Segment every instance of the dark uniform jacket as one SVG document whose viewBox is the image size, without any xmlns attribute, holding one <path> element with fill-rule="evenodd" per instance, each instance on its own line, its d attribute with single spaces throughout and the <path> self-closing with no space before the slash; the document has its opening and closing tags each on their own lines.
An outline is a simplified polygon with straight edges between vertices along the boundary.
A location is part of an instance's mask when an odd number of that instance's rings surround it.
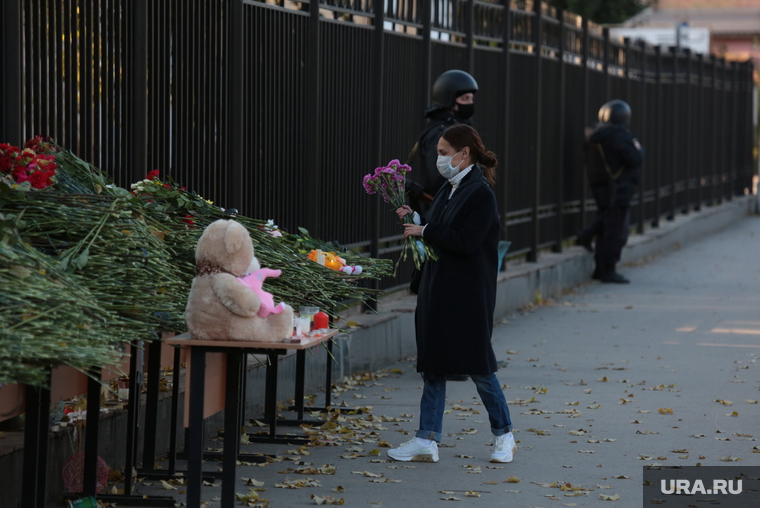
<svg viewBox="0 0 760 508">
<path fill-rule="evenodd" d="M 443 108 L 430 113 L 428 122 L 425 128 L 419 136 L 417 149 L 412 162 L 412 179 L 423 187 L 428 194 L 434 196 L 438 190 L 447 181 L 439 173 L 436 166 L 437 156 L 437 144 L 444 131 L 449 127 L 457 123 L 471 124 L 470 120 L 461 120 Z"/>
<path fill-rule="evenodd" d="M 631 199 L 639 183 L 641 166 L 644 158 L 644 152 L 639 142 L 628 129 L 621 125 L 607 124 L 599 124 L 590 135 L 586 146 L 588 173 L 589 180 L 593 194 L 598 206 L 602 209 L 612 207 L 629 207 Z"/>
<path fill-rule="evenodd" d="M 479 167 L 475 166 L 462 180 L 450 200 L 451 184 L 447 181 L 440 189 L 422 223 L 428 222 L 423 235 L 434 248 L 439 260 L 425 262 L 422 272 L 415 317 L 417 348 L 417 371 L 432 374 L 488 374 L 497 371 L 496 360 L 491 343 L 498 263 L 499 217 L 495 195 Z"/>
</svg>

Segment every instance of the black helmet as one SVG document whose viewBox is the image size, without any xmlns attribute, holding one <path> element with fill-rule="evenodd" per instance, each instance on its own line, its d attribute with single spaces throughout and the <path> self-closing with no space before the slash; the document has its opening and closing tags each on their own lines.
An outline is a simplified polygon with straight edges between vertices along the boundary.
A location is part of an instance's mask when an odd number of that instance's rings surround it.
<svg viewBox="0 0 760 508">
<path fill-rule="evenodd" d="M 598 113 L 598 119 L 600 122 L 620 125 L 629 125 L 631 118 L 631 108 L 626 102 L 618 99 L 615 99 L 604 104 L 600 109 Z"/>
<path fill-rule="evenodd" d="M 473 93 L 478 91 L 478 85 L 474 78 L 468 73 L 464 71 L 455 69 L 444 72 L 435 81 L 432 88 L 432 100 L 434 108 L 453 108 L 457 97 L 466 93 Z"/>
</svg>

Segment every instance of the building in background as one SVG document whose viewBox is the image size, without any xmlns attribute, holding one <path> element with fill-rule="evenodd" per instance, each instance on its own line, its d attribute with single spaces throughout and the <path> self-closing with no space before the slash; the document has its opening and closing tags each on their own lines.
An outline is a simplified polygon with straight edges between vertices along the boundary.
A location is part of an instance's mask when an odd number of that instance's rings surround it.
<svg viewBox="0 0 760 508">
<path fill-rule="evenodd" d="M 642 38 L 649 43 L 651 38 L 662 37 L 661 44 L 678 45 L 677 33 L 680 32 L 681 46 L 694 48 L 692 44 L 704 47 L 703 33 L 705 28 L 709 30 L 708 42 L 709 52 L 732 61 L 746 61 L 750 59 L 754 62 L 756 81 L 760 64 L 760 0 L 655 0 L 651 6 L 624 23 L 623 27 L 614 29 L 611 33 L 634 38 Z M 633 28 L 637 29 L 641 36 L 633 36 L 629 30 Z"/>
<path fill-rule="evenodd" d="M 659 45 L 665 47 L 678 46 L 681 48 L 688 48 L 694 53 L 701 53 L 707 55 L 711 54 L 710 41 L 710 30 L 705 27 L 693 27 L 686 24 L 681 24 L 673 27 L 618 27 L 610 29 L 610 35 L 614 38 L 629 38 L 633 41 L 642 40 L 651 45 Z"/>
</svg>

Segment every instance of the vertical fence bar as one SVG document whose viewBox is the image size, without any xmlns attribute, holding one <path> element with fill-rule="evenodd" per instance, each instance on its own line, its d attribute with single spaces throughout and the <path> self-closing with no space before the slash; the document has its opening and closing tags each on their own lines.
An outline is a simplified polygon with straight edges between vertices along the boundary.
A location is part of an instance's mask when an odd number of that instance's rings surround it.
<svg viewBox="0 0 760 508">
<path fill-rule="evenodd" d="M 504 163 L 502 166 L 502 178 L 505 183 L 503 187 L 501 216 L 505 217 L 509 210 L 510 203 L 509 199 L 508 172 L 509 170 L 507 162 L 510 151 L 510 127 L 511 123 L 510 114 L 511 86 L 510 88 L 511 58 L 510 44 L 512 33 L 512 23 L 511 0 L 502 0 L 503 9 L 502 26 L 503 48 L 503 56 L 501 79 L 501 88 L 504 105 L 502 119 L 503 117 L 503 151 Z M 501 238 L 508 241 L 509 235 L 508 226 L 505 219 L 503 220 Z M 502 263 L 502 269 L 506 269 L 507 263 Z"/>
<path fill-rule="evenodd" d="M 303 188 L 311 190 L 305 193 L 307 214 L 305 216 L 306 227 L 314 237 L 320 237 L 320 222 L 322 215 L 320 198 L 321 194 L 321 173 L 319 161 L 321 160 L 320 112 L 321 92 L 321 28 L 319 6 L 319 1 L 311 1 L 309 5 L 309 39 L 307 81 L 307 110 L 308 120 L 307 143 L 307 153 L 311 155 L 306 158 L 306 174 Z M 372 211 L 371 226 L 372 248 L 370 253 L 371 257 L 377 257 L 378 220 L 377 211 Z"/>
<path fill-rule="evenodd" d="M 558 101 L 559 105 L 559 112 L 556 149 L 557 156 L 556 181 L 557 219 L 556 242 L 553 248 L 553 252 L 562 252 L 563 248 L 564 230 L 564 204 L 565 198 L 564 185 L 565 157 L 564 142 L 565 144 L 565 98 L 566 70 L 564 58 L 565 44 L 565 13 L 564 9 L 557 9 L 557 16 L 559 23 L 558 63 L 559 67 L 559 78 L 557 84 Z"/>
<path fill-rule="evenodd" d="M 696 123 L 696 134 L 699 141 L 696 169 L 697 169 L 697 186 L 695 211 L 701 210 L 703 198 L 702 194 L 705 164 L 705 158 L 704 154 L 707 143 L 703 137 L 706 131 L 705 126 L 707 122 L 705 116 L 706 109 L 705 105 L 704 78 L 704 54 L 698 53 L 698 71 L 697 78 L 698 82 L 697 91 L 697 101 L 699 104 L 699 117 Z"/>
<path fill-rule="evenodd" d="M 714 206 L 718 199 L 716 188 L 716 173 L 718 166 L 720 126 L 717 120 L 719 112 L 718 100 L 717 71 L 718 68 L 716 55 L 710 55 L 711 70 L 712 102 L 713 115 L 712 120 L 712 135 L 713 145 L 710 176 L 710 206 Z"/>
<path fill-rule="evenodd" d="M 68 9 L 64 10 L 66 33 L 65 31 L 66 43 L 64 47 L 65 53 L 65 67 L 64 72 L 66 77 L 65 92 L 65 98 L 66 108 L 65 113 L 66 137 L 67 147 L 75 153 L 81 155 L 78 150 L 79 146 L 78 119 L 79 115 L 78 102 L 78 91 L 79 87 L 76 77 L 78 73 L 78 26 L 77 21 L 78 17 L 73 0 L 66 0 Z"/>
<path fill-rule="evenodd" d="M 662 213 L 661 187 L 662 185 L 663 162 L 662 150 L 664 133 L 662 126 L 662 112 L 663 106 L 662 83 L 662 56 L 661 45 L 655 46 L 656 69 L 655 76 L 656 109 L 655 113 L 656 117 L 656 144 L 655 148 L 656 166 L 655 199 L 655 210 L 654 219 L 652 223 L 652 227 L 659 227 Z"/>
<path fill-rule="evenodd" d="M 536 96 L 535 112 L 536 124 L 534 146 L 535 152 L 534 156 L 535 172 L 534 179 L 532 216 L 533 224 L 531 249 L 526 258 L 530 262 L 536 262 L 538 258 L 538 253 L 540 237 L 540 221 L 539 216 L 541 177 L 541 147 L 542 125 L 541 119 L 542 111 L 542 58 L 541 54 L 543 22 L 542 15 L 542 0 L 535 0 L 534 5 L 534 23 L 535 63 L 536 67 L 534 85 L 537 91 Z"/>
<path fill-rule="evenodd" d="M 747 145 L 745 155 L 747 159 L 745 162 L 745 185 L 751 192 L 753 181 L 753 173 L 757 175 L 757 170 L 753 171 L 754 165 L 754 161 L 753 156 L 756 138 L 754 128 L 754 111 L 746 114 L 746 124 L 745 124 L 747 140 Z M 746 97 L 745 97 L 747 108 L 755 109 L 753 97 L 754 92 L 753 71 L 754 66 L 751 60 L 748 60 L 745 65 L 745 76 L 744 80 Z"/>
<path fill-rule="evenodd" d="M 683 50 L 685 54 L 686 62 L 686 92 L 685 96 L 686 106 L 682 116 L 685 120 L 686 140 L 685 146 L 683 147 L 685 163 L 685 185 L 684 189 L 685 195 L 684 204 L 682 209 L 683 213 L 688 213 L 691 207 L 691 182 L 693 171 L 693 139 L 692 135 L 694 131 L 692 123 L 693 117 L 692 113 L 693 105 L 692 97 L 693 93 L 691 81 L 692 75 L 692 66 L 691 49 L 687 47 Z"/>
<path fill-rule="evenodd" d="M 670 48 L 672 59 L 671 94 L 672 99 L 671 118 L 671 148 L 672 156 L 670 172 L 671 181 L 670 192 L 670 209 L 668 213 L 667 219 L 671 221 L 675 219 L 676 213 L 676 193 L 678 159 L 678 95 L 677 91 L 678 73 L 678 48 L 674 46 Z"/>
<path fill-rule="evenodd" d="M 145 0 L 135 0 L 129 5 L 130 43 L 129 67 L 130 66 L 129 78 L 130 105 L 128 109 L 127 118 L 129 129 L 129 136 L 127 146 L 123 147 L 130 156 L 129 162 L 132 180 L 136 182 L 144 178 L 147 161 L 147 147 L 148 131 L 153 129 L 152 122 L 146 122 L 147 112 L 147 93 L 146 88 L 147 78 L 146 57 L 148 32 L 146 15 L 148 11 Z"/>
<path fill-rule="evenodd" d="M 467 73 L 474 74 L 474 0 L 466 0 L 465 9 L 465 34 L 466 56 Z"/>
<path fill-rule="evenodd" d="M 22 130 L 22 66 L 18 64 L 22 61 L 22 35 L 21 0 L 3 0 L 0 4 L 0 68 L 3 74 L 0 85 L 3 101 L 3 112 L 0 116 L 0 142 L 21 146 L 23 141 Z"/>
<path fill-rule="evenodd" d="M 227 91 L 228 95 L 226 113 L 229 117 L 229 124 L 228 139 L 226 145 L 229 152 L 230 162 L 227 193 L 232 207 L 236 207 L 242 210 L 245 203 L 245 189 L 243 175 L 243 153 L 245 142 L 243 117 L 244 99 L 244 53 L 244 17 L 243 0 L 232 0 L 228 1 L 227 34 L 229 38 L 228 53 L 229 58 Z"/>
<path fill-rule="evenodd" d="M 638 47 L 640 54 L 640 71 L 639 76 L 640 80 L 639 87 L 640 100 L 639 105 L 641 119 L 640 123 L 641 127 L 639 134 L 642 139 L 651 140 L 649 136 L 645 137 L 647 124 L 647 106 L 646 97 L 647 97 L 646 88 L 647 60 L 646 43 L 640 39 Z M 637 231 L 640 235 L 644 233 L 645 213 L 645 192 L 647 180 L 646 173 L 646 158 L 644 165 L 640 171 L 639 194 L 639 213 Z"/>
<path fill-rule="evenodd" d="M 631 92 L 632 85 L 631 84 L 631 67 L 630 63 L 631 55 L 631 40 L 629 37 L 625 37 L 624 40 L 625 52 L 624 50 L 625 60 L 624 67 L 626 96 L 625 100 L 629 103 L 631 102 L 632 93 Z"/>
<path fill-rule="evenodd" d="M 729 63 L 725 58 L 721 58 L 722 79 L 721 80 L 721 124 L 720 137 L 721 141 L 720 162 L 720 176 L 719 180 L 720 186 L 720 202 L 722 203 L 724 199 L 729 199 L 726 195 L 726 185 L 727 175 L 726 167 L 728 163 L 727 158 L 728 145 L 727 132 L 729 132 L 728 119 L 728 71 Z"/>
<path fill-rule="evenodd" d="M 729 199 L 733 199 L 735 195 L 739 195 L 738 189 L 739 177 L 739 173 L 737 167 L 737 153 L 742 144 L 738 142 L 738 100 L 740 84 L 739 75 L 739 63 L 734 60 L 731 64 L 731 83 L 730 96 L 731 100 L 730 115 L 730 134 L 731 145 L 729 149 L 731 169 L 731 184 L 729 187 Z"/>
<path fill-rule="evenodd" d="M 81 82 L 80 99 L 80 127 L 77 132 L 80 142 L 82 156 L 87 160 L 99 165 L 98 161 L 93 158 L 95 154 L 93 145 L 94 137 L 93 113 L 94 107 L 93 46 L 93 12 L 97 7 L 91 2 L 81 2 L 80 7 L 81 12 L 80 23 L 80 59 L 79 70 Z"/>
<path fill-rule="evenodd" d="M 603 30 L 603 36 L 604 40 L 603 47 L 604 48 L 603 55 L 604 90 L 605 97 L 603 102 L 611 101 L 611 80 L 609 71 L 609 67 L 611 54 L 611 49 L 609 28 L 605 27 Z"/>
<path fill-rule="evenodd" d="M 583 126 L 585 130 L 589 125 L 589 75 L 590 73 L 588 64 L 589 54 L 589 45 L 590 39 L 588 25 L 588 20 L 584 17 L 582 21 L 583 45 L 581 58 L 582 62 L 583 80 Z M 587 227 L 587 211 L 586 206 L 588 198 L 588 168 L 584 157 L 582 168 L 582 179 L 583 183 L 581 193 L 580 213 L 581 215 L 581 228 Z"/>
<path fill-rule="evenodd" d="M 420 10 L 422 25 L 421 33 L 422 55 L 422 60 L 420 63 L 419 70 L 421 74 L 420 87 L 420 103 L 423 107 L 427 107 L 430 103 L 431 75 L 431 51 L 432 47 L 431 34 L 431 2 L 423 1 L 417 4 Z M 420 115 L 420 122 L 419 131 L 421 132 L 425 127 L 427 120 L 424 115 Z M 406 161 L 411 164 L 412 161 Z"/>
<path fill-rule="evenodd" d="M 382 130 L 384 63 L 385 39 L 384 29 L 385 13 L 383 8 L 384 2 L 375 1 L 374 6 L 374 29 L 372 41 L 372 50 L 373 60 L 371 70 L 373 76 L 371 90 L 372 102 L 371 106 L 372 116 L 375 120 L 371 124 L 370 134 L 371 146 L 371 160 L 373 164 L 381 165 L 382 149 Z M 378 257 L 380 229 L 380 200 L 372 200 L 375 202 L 371 206 L 371 222 L 370 229 L 371 233 L 370 256 Z M 377 310 L 377 299 L 372 298 L 365 304 L 373 311 Z M 373 287 L 377 288 L 377 281 L 373 281 Z"/>
<path fill-rule="evenodd" d="M 56 141 L 60 143 L 64 143 L 65 130 L 64 121 L 66 106 L 64 95 L 64 78 L 63 74 L 64 64 L 64 54 L 63 49 L 65 44 L 63 40 L 65 36 L 64 21 L 64 3 L 59 1 L 54 8 L 56 15 L 54 29 L 57 36 L 53 39 L 54 47 L 51 51 L 56 55 L 55 75 L 56 91 L 56 98 L 54 106 L 56 111 L 55 136 Z M 112 29 L 107 33 L 111 33 Z"/>
</svg>

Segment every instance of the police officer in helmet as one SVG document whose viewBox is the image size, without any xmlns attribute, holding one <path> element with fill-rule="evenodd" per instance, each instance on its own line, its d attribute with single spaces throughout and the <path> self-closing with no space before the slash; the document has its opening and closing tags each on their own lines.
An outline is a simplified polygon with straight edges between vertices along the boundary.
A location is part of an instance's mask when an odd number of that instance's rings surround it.
<svg viewBox="0 0 760 508">
<path fill-rule="evenodd" d="M 425 112 L 428 121 L 409 157 L 408 161 L 414 170 L 410 173 L 412 181 L 407 181 L 407 187 L 410 191 L 413 208 L 425 210 L 440 187 L 447 181 L 439 173 L 436 165 L 437 155 L 437 144 L 441 134 L 450 126 L 460 122 L 471 126 L 470 118 L 474 113 L 474 95 L 478 90 L 478 84 L 470 74 L 464 71 L 455 69 L 444 72 L 437 78 L 432 87 L 432 105 Z"/>
<path fill-rule="evenodd" d="M 596 266 L 593 277 L 607 283 L 626 283 L 630 281 L 617 272 L 615 266 L 619 262 L 621 252 L 627 241 L 629 231 L 631 199 L 639 182 L 640 169 L 644 158 L 644 151 L 640 143 L 629 130 L 631 115 L 630 106 L 625 102 L 617 99 L 608 102 L 601 107 L 598 115 L 599 123 L 591 129 L 587 130 L 586 157 L 590 187 L 597 206 L 597 216 L 595 222 L 577 234 L 577 243 L 590 251 L 594 251 Z M 591 249 L 594 238 L 596 238 L 595 249 Z"/>
</svg>

